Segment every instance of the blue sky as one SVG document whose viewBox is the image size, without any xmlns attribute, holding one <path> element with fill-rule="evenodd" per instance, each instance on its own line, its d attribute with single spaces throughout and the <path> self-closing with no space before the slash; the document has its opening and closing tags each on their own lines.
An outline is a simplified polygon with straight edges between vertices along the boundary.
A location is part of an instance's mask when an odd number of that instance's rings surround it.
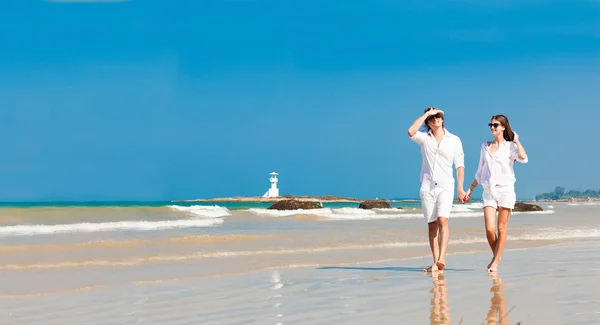
<svg viewBox="0 0 600 325">
<path fill-rule="evenodd" d="M 447 128 L 462 138 L 466 156 L 466 184 L 473 178 L 479 157 L 479 145 L 490 137 L 486 125 L 490 116 L 501 113 L 507 115 L 529 153 L 530 163 L 517 166 L 517 197 L 528 198 L 559 185 L 569 188 L 600 188 L 598 140 L 600 64 L 600 1 L 505 0 L 403 1 L 150 1 L 23 1 L 7 2 L 0 13 L 0 106 L 2 149 L 0 161 L 0 200 L 152 200 L 263 194 L 268 187 L 268 172 L 279 171 L 281 193 L 301 195 L 338 195 L 358 197 L 418 197 L 420 158 L 419 147 L 406 137 L 406 129 L 425 107 L 437 106 L 445 110 Z"/>
</svg>

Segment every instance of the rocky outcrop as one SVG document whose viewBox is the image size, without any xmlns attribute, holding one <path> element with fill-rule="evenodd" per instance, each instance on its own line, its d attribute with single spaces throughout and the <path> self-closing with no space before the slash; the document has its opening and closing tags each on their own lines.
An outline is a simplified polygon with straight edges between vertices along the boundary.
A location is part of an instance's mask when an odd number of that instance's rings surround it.
<svg viewBox="0 0 600 325">
<path fill-rule="evenodd" d="M 385 200 L 365 200 L 367 201 L 362 201 L 359 206 L 359 208 L 364 209 L 383 208 L 391 208 L 391 206 L 389 202 Z"/>
<path fill-rule="evenodd" d="M 525 203 L 521 202 L 517 202 L 514 207 L 513 211 L 518 212 L 526 212 L 543 211 L 543 210 L 540 206 L 532 204 Z"/>
<path fill-rule="evenodd" d="M 321 206 L 312 202 L 303 201 L 295 200 L 289 199 L 291 200 L 282 200 L 270 206 L 268 209 L 281 210 L 286 210 L 307 209 L 316 209 L 321 208 Z"/>
</svg>

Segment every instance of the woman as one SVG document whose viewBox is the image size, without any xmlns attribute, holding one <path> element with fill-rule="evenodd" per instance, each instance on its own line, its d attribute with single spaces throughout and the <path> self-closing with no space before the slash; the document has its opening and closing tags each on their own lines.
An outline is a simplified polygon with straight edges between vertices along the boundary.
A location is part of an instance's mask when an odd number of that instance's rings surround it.
<svg viewBox="0 0 600 325">
<path fill-rule="evenodd" d="M 470 200 L 471 193 L 480 183 L 483 188 L 483 206 L 487 240 L 493 252 L 493 258 L 487 267 L 489 273 L 496 272 L 505 246 L 507 225 L 511 211 L 514 207 L 516 200 L 516 195 L 514 189 L 514 184 L 516 180 L 513 167 L 515 161 L 526 163 L 528 159 L 526 152 L 519 140 L 519 136 L 513 131 L 507 118 L 503 115 L 494 115 L 488 125 L 494 138 L 492 142 L 484 142 L 481 149 L 479 165 L 474 179 L 466 194 L 466 201 Z M 494 222 L 498 213 L 497 224 L 498 233 L 496 235 L 496 226 Z"/>
</svg>

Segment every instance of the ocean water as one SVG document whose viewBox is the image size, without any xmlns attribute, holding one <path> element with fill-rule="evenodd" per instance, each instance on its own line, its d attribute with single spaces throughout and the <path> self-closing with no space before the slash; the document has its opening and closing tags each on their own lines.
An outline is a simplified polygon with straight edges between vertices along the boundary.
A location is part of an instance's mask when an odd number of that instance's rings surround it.
<svg viewBox="0 0 600 325">
<path fill-rule="evenodd" d="M 185 206 L 209 206 L 216 205 L 227 208 L 231 210 L 241 210 L 251 208 L 267 208 L 273 204 L 266 202 L 218 202 L 196 201 L 73 201 L 59 201 L 55 202 L 0 202 L 0 208 L 21 208 L 68 207 L 160 207 L 172 205 Z M 391 207 L 416 208 L 420 208 L 420 203 L 416 200 L 390 200 Z M 359 202 L 323 202 L 324 207 L 334 208 L 355 207 L 359 206 Z"/>
<path fill-rule="evenodd" d="M 323 209 L 286 211 L 268 210 L 269 204 L 258 203 L 156 202 L 63 203 L 32 203 L 4 204 L 0 209 L 0 270 L 52 270 L 65 268 L 149 266 L 176 261 L 196 263 L 202 266 L 201 274 L 214 275 L 291 265 L 317 264 L 327 260 L 341 263 L 374 261 L 428 255 L 426 228 L 418 202 L 394 202 L 403 208 L 360 210 L 355 203 L 325 204 Z M 600 225 L 595 221 L 600 206 L 590 203 L 570 204 L 557 203 L 544 206 L 545 211 L 513 214 L 509 226 L 509 247 L 533 247 L 575 240 L 600 239 Z M 455 205 L 450 219 L 451 233 L 450 253 L 486 248 L 482 216 L 481 203 L 476 202 L 463 205 Z"/>
</svg>

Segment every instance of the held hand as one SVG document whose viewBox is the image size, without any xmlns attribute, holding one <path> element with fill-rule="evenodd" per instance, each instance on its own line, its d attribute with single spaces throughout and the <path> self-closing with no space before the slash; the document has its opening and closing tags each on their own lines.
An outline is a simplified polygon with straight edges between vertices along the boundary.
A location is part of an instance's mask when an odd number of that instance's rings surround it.
<svg viewBox="0 0 600 325">
<path fill-rule="evenodd" d="M 513 142 L 515 143 L 519 143 L 519 136 L 516 132 L 512 132 L 514 133 L 514 137 Z"/>
<path fill-rule="evenodd" d="M 466 197 L 466 194 L 464 190 L 459 188 L 458 191 L 458 201 L 463 204 L 467 201 L 465 201 Z"/>
<path fill-rule="evenodd" d="M 466 203 L 470 201 L 470 199 L 472 192 L 470 189 L 468 189 L 465 194 L 465 201 L 464 199 L 465 203 Z"/>
</svg>

